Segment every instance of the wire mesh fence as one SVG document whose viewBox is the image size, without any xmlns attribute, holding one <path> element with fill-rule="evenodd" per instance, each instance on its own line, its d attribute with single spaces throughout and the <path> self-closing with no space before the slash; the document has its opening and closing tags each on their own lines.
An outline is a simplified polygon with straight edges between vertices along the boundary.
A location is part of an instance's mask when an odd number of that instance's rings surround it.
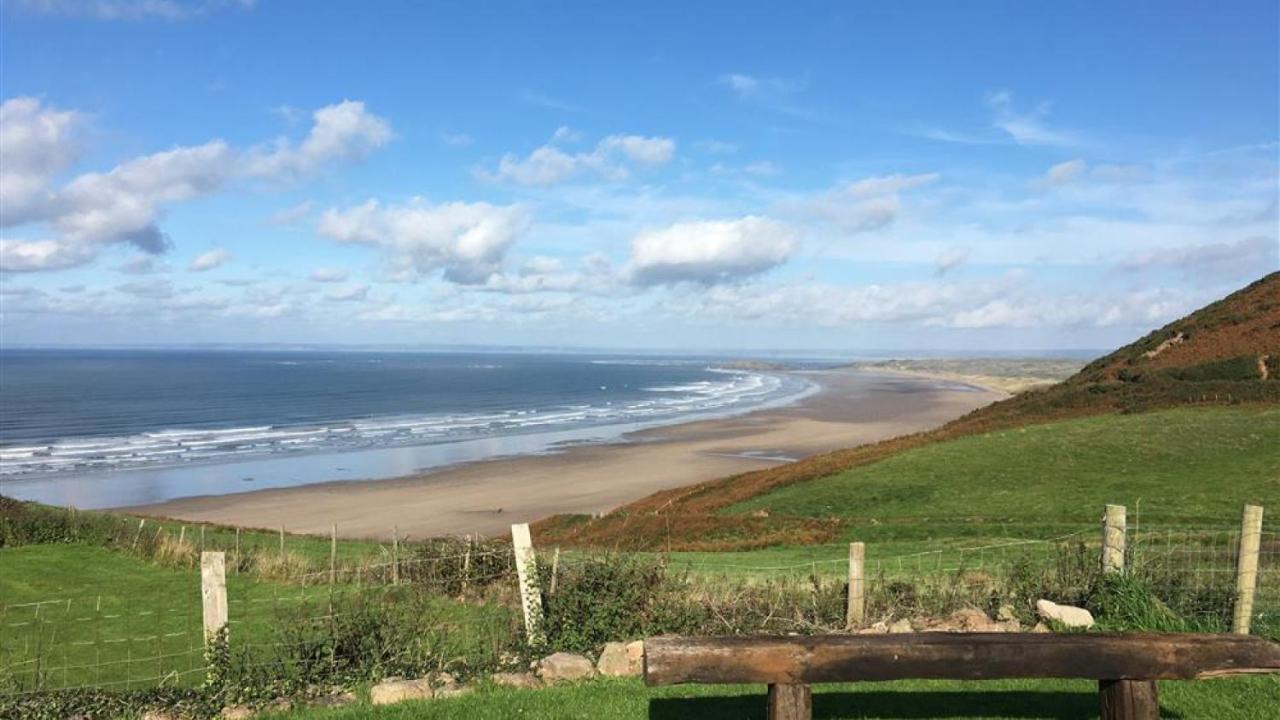
<svg viewBox="0 0 1280 720">
<path fill-rule="evenodd" d="M 859 578 L 863 604 L 851 628 L 849 556 L 757 564 L 719 557 L 643 556 L 539 548 L 537 581 L 549 643 L 557 648 L 583 648 L 654 633 L 845 632 L 895 620 L 937 619 L 960 608 L 976 608 L 994 616 L 1001 605 L 1015 605 L 1026 629 L 1034 621 L 1034 600 L 1043 597 L 1071 604 L 1103 604 L 1104 627 L 1228 632 L 1239 601 L 1240 529 L 1141 526 L 1129 529 L 1119 578 L 1143 589 L 1141 595 L 1098 595 L 1104 580 L 1101 528 L 1091 527 L 1048 538 L 946 546 L 922 551 L 884 553 L 868 545 Z M 229 561 L 227 648 L 238 677 L 295 686 L 494 667 L 526 649 L 514 551 L 502 541 L 443 540 L 399 545 L 380 557 L 345 563 L 322 557 L 285 572 L 258 559 L 255 572 Z M 150 599 L 82 593 L 0 606 L 0 696 L 68 688 L 195 687 L 205 680 L 210 667 L 202 616 L 199 572 L 180 572 L 170 595 Z M 1250 611 L 1253 633 L 1280 638 L 1280 533 L 1263 531 L 1258 541 L 1256 591 Z"/>
</svg>

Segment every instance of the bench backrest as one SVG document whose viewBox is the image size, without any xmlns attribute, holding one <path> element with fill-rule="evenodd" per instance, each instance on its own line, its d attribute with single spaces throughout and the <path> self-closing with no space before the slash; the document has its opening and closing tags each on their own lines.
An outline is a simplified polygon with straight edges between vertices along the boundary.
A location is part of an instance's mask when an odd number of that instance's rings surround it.
<svg viewBox="0 0 1280 720">
<path fill-rule="evenodd" d="M 793 684 L 910 679 L 1083 678 L 1103 680 L 1136 679 L 1190 679 L 1246 673 L 1280 672 L 1280 645 L 1252 636 L 1191 634 L 1091 634 L 943 633 L 914 633 L 889 635 L 658 637 L 645 640 L 645 680 L 648 685 L 748 683 Z"/>
</svg>

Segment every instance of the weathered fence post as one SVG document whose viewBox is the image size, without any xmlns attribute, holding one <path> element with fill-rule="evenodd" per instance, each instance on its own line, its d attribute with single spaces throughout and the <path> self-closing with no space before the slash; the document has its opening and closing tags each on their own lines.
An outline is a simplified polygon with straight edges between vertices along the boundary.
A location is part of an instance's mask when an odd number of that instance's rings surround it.
<svg viewBox="0 0 1280 720">
<path fill-rule="evenodd" d="M 330 566 L 329 579 L 330 585 L 336 584 L 336 563 L 337 541 L 337 526 L 335 522 L 331 528 Z"/>
<path fill-rule="evenodd" d="M 241 530 L 238 526 L 235 531 L 234 558 L 235 558 L 233 567 L 239 572 L 239 568 L 242 560 L 240 540 Z"/>
<path fill-rule="evenodd" d="M 548 594 L 550 595 L 554 595 L 556 591 L 558 573 L 558 569 L 560 558 L 560 549 L 558 546 L 554 549 L 551 576 Z"/>
<path fill-rule="evenodd" d="M 279 550 L 280 556 L 283 560 L 285 553 L 285 529 L 282 523 L 279 528 Z"/>
<path fill-rule="evenodd" d="M 1236 594 L 1232 633 L 1249 634 L 1257 582 L 1263 515 L 1263 506 L 1247 505 L 1243 509 L 1241 532 L 1239 539 L 1236 579 Z"/>
<path fill-rule="evenodd" d="M 466 537 L 466 545 L 463 558 L 461 583 L 460 590 L 460 596 L 465 597 L 467 589 L 471 563 L 472 537 L 469 533 Z"/>
<path fill-rule="evenodd" d="M 145 518 L 140 520 L 137 532 L 131 546 L 131 550 L 136 549 L 138 541 L 144 528 L 146 520 Z"/>
<path fill-rule="evenodd" d="M 398 525 L 393 525 L 392 536 L 392 585 L 399 585 L 399 548 Z"/>
<path fill-rule="evenodd" d="M 810 720 L 812 716 L 812 695 L 811 686 L 804 684 L 768 684 L 767 700 L 767 720 Z"/>
<path fill-rule="evenodd" d="M 848 629 L 853 629 L 860 626 L 864 622 L 865 616 L 865 583 L 864 576 L 865 554 L 865 545 L 861 542 L 853 542 L 849 547 L 847 614 L 846 623 Z"/>
<path fill-rule="evenodd" d="M 538 645 L 544 643 L 542 602 L 538 587 L 538 575 L 535 554 L 528 525 L 524 523 L 511 525 L 514 556 L 520 590 L 523 614 L 529 644 Z"/>
<path fill-rule="evenodd" d="M 228 621 L 228 610 L 225 573 L 225 556 L 223 552 L 202 552 L 201 557 L 201 587 L 204 639 L 206 644 L 220 633 Z"/>
<path fill-rule="evenodd" d="M 1126 539 L 1126 507 L 1119 505 L 1106 505 L 1101 562 L 1103 573 L 1120 573 L 1124 571 L 1125 563 Z"/>
</svg>

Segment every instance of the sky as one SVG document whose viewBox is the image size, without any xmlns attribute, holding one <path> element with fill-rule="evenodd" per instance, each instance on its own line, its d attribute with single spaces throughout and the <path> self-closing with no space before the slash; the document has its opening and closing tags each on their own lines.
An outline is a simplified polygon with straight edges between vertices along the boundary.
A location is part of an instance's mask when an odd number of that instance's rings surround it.
<svg viewBox="0 0 1280 720">
<path fill-rule="evenodd" d="M 7 345 L 250 343 L 554 346 L 685 349 L 1019 351 L 1116 347 L 1280 267 L 1280 18 L 1270 2 L 583 2 L 286 2 L 282 0 L 0 0 L 0 343 Z"/>
</svg>

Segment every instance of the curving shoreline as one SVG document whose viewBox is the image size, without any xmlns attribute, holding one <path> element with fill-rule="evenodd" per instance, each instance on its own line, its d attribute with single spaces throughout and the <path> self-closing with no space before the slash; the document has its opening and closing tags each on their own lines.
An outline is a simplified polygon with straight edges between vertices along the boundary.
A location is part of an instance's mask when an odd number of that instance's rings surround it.
<svg viewBox="0 0 1280 720">
<path fill-rule="evenodd" d="M 470 533 L 494 535 L 506 532 L 511 523 L 532 521 L 556 513 L 598 513 L 662 490 L 778 464 L 816 453 L 872 442 L 933 427 L 1005 396 L 1002 392 L 936 377 L 919 377 L 852 369 L 803 373 L 821 389 L 791 405 L 753 411 L 736 417 L 689 422 L 629 433 L 623 442 L 569 447 L 555 454 L 491 459 L 386 480 L 338 481 L 296 487 L 189 498 L 127 508 L 128 512 L 251 527 L 283 527 L 292 532 L 325 534 L 336 522 L 340 536 L 386 538 L 395 526 L 402 536 L 422 537 Z"/>
</svg>

